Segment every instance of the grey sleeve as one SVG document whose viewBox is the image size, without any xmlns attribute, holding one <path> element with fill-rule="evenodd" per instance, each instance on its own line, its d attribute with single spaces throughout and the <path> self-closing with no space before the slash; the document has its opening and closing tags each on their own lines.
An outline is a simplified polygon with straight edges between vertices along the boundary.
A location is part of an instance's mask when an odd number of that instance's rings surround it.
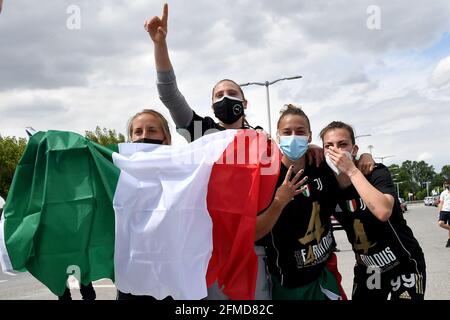
<svg viewBox="0 0 450 320">
<path fill-rule="evenodd" d="M 193 118 L 193 111 L 178 88 L 177 86 L 176 79 L 173 69 L 172 70 L 161 72 L 157 72 L 157 88 L 160 99 L 163 103 L 168 109 L 170 113 L 173 120 L 178 128 L 187 128 L 191 122 Z"/>
</svg>

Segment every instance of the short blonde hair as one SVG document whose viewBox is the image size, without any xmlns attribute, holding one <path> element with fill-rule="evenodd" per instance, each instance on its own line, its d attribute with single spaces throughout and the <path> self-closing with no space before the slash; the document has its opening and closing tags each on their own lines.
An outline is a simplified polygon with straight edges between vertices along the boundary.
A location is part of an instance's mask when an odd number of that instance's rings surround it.
<svg viewBox="0 0 450 320">
<path fill-rule="evenodd" d="M 133 130 L 132 123 L 135 118 L 143 114 L 150 114 L 154 116 L 158 119 L 160 120 L 161 126 L 166 140 L 168 145 L 171 145 L 171 135 L 169 127 L 168 122 L 162 114 L 152 109 L 145 109 L 140 112 L 136 113 L 128 122 L 127 127 L 128 137 L 128 141 L 131 142 L 132 138 L 132 134 Z"/>
</svg>

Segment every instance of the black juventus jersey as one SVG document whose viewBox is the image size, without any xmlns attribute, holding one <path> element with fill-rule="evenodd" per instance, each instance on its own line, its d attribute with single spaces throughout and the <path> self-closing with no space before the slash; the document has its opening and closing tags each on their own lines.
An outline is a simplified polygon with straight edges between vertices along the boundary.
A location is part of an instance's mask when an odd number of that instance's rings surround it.
<svg viewBox="0 0 450 320">
<path fill-rule="evenodd" d="M 330 220 L 336 206 L 335 191 L 337 187 L 335 178 L 323 166 L 319 168 L 307 165 L 300 181 L 304 176 L 308 176 L 307 189 L 304 193 L 296 196 L 284 209 L 271 232 L 257 243 L 266 247 L 266 251 L 269 270 L 272 276 L 276 276 L 284 287 L 293 288 L 304 285 L 314 280 L 318 277 L 335 246 Z M 277 184 L 277 189 L 283 182 L 288 170 L 282 163 L 280 170 L 280 174 Z"/>
<path fill-rule="evenodd" d="M 421 248 L 412 231 L 408 226 L 403 216 L 400 205 L 392 179 L 388 168 L 381 164 L 376 164 L 375 168 L 371 174 L 365 178 L 378 190 L 384 194 L 390 194 L 395 198 L 392 214 L 387 222 L 380 221 L 373 215 L 359 195 L 353 185 L 341 191 L 338 202 L 342 212 L 336 212 L 335 217 L 341 223 L 347 234 L 348 239 L 351 244 L 356 255 L 358 265 L 368 267 L 379 268 L 381 272 L 390 270 L 401 263 L 408 263 L 412 262 L 417 266 L 424 267 L 424 256 Z"/>
</svg>

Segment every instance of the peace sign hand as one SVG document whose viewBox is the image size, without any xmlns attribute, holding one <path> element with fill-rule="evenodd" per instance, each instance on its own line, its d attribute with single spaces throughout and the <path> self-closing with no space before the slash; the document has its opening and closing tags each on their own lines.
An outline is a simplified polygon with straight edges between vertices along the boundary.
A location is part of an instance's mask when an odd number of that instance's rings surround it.
<svg viewBox="0 0 450 320">
<path fill-rule="evenodd" d="M 151 20 L 147 20 L 144 25 L 145 30 L 148 32 L 151 38 L 154 43 L 161 43 L 165 41 L 168 29 L 167 27 L 168 23 L 168 4 L 165 4 L 163 10 L 163 14 L 161 18 L 154 16 Z"/>
<path fill-rule="evenodd" d="M 290 178 L 292 174 L 293 170 L 293 166 L 291 166 L 288 171 L 282 185 L 278 188 L 275 195 L 274 200 L 278 201 L 283 207 L 293 200 L 295 196 L 301 193 L 305 190 L 306 186 L 304 186 L 303 186 L 306 182 L 308 178 L 306 175 L 302 180 L 298 182 L 300 178 L 304 171 L 303 169 L 296 174 L 292 180 Z M 300 188 L 302 186 L 304 187 Z"/>
</svg>

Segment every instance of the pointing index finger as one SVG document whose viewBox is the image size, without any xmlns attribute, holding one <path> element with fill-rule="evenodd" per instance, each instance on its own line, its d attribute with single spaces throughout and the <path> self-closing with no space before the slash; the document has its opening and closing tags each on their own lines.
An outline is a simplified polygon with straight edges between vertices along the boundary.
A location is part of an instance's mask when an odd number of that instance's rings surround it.
<svg viewBox="0 0 450 320">
<path fill-rule="evenodd" d="M 168 5 L 166 2 L 164 5 L 162 19 L 161 18 L 162 22 L 162 23 L 165 28 L 167 27 L 168 15 Z"/>
</svg>

